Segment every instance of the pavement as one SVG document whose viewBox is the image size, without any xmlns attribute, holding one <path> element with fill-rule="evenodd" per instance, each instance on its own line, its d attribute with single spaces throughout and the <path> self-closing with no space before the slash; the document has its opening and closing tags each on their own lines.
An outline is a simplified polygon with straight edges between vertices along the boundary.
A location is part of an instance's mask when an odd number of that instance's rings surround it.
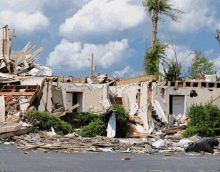
<svg viewBox="0 0 220 172">
<path fill-rule="evenodd" d="M 57 172 L 88 172 L 92 171 L 105 172 L 115 171 L 120 172 L 149 172 L 153 171 L 170 172 L 183 172 L 206 171 L 204 172 L 213 171 L 220 171 L 220 155 L 189 155 L 184 152 L 182 152 L 177 155 L 162 154 L 154 155 L 139 154 L 119 153 L 106 152 L 94 153 L 73 153 L 69 154 L 65 153 L 56 153 L 54 152 L 44 153 L 36 151 L 28 151 L 22 152 L 19 150 L 17 150 L 15 146 L 9 145 L 0 144 L 0 172 Z M 125 157 L 131 157 L 131 160 L 121 160 Z"/>
</svg>

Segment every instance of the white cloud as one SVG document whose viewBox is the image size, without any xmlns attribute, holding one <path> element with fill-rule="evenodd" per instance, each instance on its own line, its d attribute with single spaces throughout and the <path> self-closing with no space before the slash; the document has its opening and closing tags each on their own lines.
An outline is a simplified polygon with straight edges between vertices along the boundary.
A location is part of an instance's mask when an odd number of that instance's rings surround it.
<svg viewBox="0 0 220 172">
<path fill-rule="evenodd" d="M 138 26 L 140 24 L 147 18 L 143 7 L 139 5 L 128 4 L 132 0 L 119 0 L 121 1 L 115 0 L 92 0 L 87 4 L 82 7 L 79 11 L 70 18 L 67 18 L 64 24 L 61 25 L 59 29 L 60 34 L 67 37 L 72 37 L 90 33 L 106 33 L 110 31 L 118 30 L 120 31 Z"/>
<path fill-rule="evenodd" d="M 16 13 L 15 13 L 12 11 L 2 11 L 0 14 L 0 22 L 2 26 L 2 27 L 7 24 L 9 25 L 9 28 L 14 28 L 20 32 L 22 33 L 26 33 L 28 34 L 34 31 L 35 30 L 42 30 L 48 27 L 49 23 L 49 22 L 48 18 L 44 16 L 41 12 L 37 12 L 32 14 L 30 14 L 24 11 Z"/>
<path fill-rule="evenodd" d="M 48 1 L 49 0 L 46 0 L 43 2 L 39 0 L 3 0 L 1 1 L 0 12 L 0 27 L 2 27 L 7 24 L 8 24 L 10 29 L 16 29 L 16 32 L 21 33 L 29 34 L 37 30 L 43 30 L 48 27 L 50 23 L 48 18 L 45 16 L 41 10 L 42 5 Z"/>
<path fill-rule="evenodd" d="M 119 71 L 114 71 L 113 74 L 120 78 L 122 78 L 125 74 L 134 72 L 134 70 L 129 66 L 128 66 L 123 69 Z"/>
<path fill-rule="evenodd" d="M 173 4 L 173 8 L 183 11 L 186 14 L 177 14 L 177 15 L 179 19 L 180 23 L 174 22 L 169 22 L 168 25 L 169 25 L 171 30 L 182 32 L 196 31 L 202 28 L 204 29 L 204 27 L 209 29 L 213 31 L 215 30 L 217 26 L 218 20 L 216 17 L 217 9 L 215 9 L 215 6 L 211 5 L 210 0 L 209 2 L 205 1 L 197 0 L 191 1 L 193 0 L 171 0 L 169 4 Z"/>
<path fill-rule="evenodd" d="M 135 52 L 134 50 L 129 47 L 127 38 L 120 41 L 116 41 L 114 42 L 110 41 L 108 44 L 102 45 L 89 44 L 87 43 L 83 45 L 79 42 L 70 42 L 64 39 L 63 39 L 60 44 L 55 47 L 53 52 L 50 53 L 48 58 L 47 59 L 47 65 L 53 67 L 57 67 L 66 66 L 70 68 L 70 70 L 82 70 L 90 67 L 90 63 L 88 60 L 90 54 L 93 53 L 94 55 L 94 65 L 98 67 L 96 68 L 101 68 L 106 69 L 111 68 L 111 69 L 116 66 L 121 66 L 122 63 L 126 65 L 126 59 L 133 56 Z"/>
<path fill-rule="evenodd" d="M 189 47 L 182 45 L 177 46 L 179 45 L 176 46 L 176 51 L 178 62 L 182 62 L 184 66 L 189 66 L 191 64 L 192 58 L 196 57 L 194 55 L 194 51 L 189 49 Z M 176 62 L 175 54 L 170 44 L 166 50 L 167 58 L 170 59 L 174 59 Z"/>
</svg>

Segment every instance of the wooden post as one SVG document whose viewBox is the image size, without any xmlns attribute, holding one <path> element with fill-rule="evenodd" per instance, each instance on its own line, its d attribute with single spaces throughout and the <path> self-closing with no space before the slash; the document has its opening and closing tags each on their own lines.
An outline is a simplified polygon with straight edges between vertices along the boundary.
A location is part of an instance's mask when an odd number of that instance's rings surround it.
<svg viewBox="0 0 220 172">
<path fill-rule="evenodd" d="M 45 107 L 45 111 L 47 111 L 47 107 L 48 97 L 49 83 L 49 80 L 47 80 L 47 87 L 46 98 Z"/>
<path fill-rule="evenodd" d="M 93 76 L 93 54 L 92 52 L 91 59 L 91 76 Z"/>
</svg>

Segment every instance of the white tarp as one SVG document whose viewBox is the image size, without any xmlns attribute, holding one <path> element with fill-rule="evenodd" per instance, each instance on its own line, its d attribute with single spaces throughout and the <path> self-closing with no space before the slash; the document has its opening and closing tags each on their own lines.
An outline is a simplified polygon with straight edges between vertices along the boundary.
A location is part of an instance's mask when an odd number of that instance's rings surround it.
<svg viewBox="0 0 220 172">
<path fill-rule="evenodd" d="M 115 137 L 116 133 L 116 120 L 115 113 L 113 112 L 109 120 L 108 124 L 107 137 Z"/>
</svg>

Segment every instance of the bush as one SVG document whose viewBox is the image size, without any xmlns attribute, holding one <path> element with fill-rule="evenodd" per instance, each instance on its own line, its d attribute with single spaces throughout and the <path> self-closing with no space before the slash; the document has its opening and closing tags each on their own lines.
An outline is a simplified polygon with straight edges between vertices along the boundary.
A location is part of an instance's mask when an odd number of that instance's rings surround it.
<svg viewBox="0 0 220 172">
<path fill-rule="evenodd" d="M 97 135 L 99 135 L 106 136 L 107 134 L 106 130 L 108 125 L 108 121 L 109 119 L 105 117 L 107 116 L 101 115 L 99 116 L 95 114 L 89 113 L 78 113 L 78 117 L 77 115 L 78 120 L 82 123 L 83 127 L 82 131 L 81 132 L 81 136 L 88 137 L 93 137 Z M 112 109 L 117 110 L 115 111 L 116 119 L 116 137 L 119 138 L 126 138 L 128 134 L 128 121 L 129 123 L 128 117 L 129 119 L 128 113 L 125 113 L 124 107 L 121 105 L 114 105 L 113 104 Z"/>
<path fill-rule="evenodd" d="M 95 137 L 97 135 L 101 136 L 102 135 L 106 135 L 106 126 L 104 122 L 99 119 L 97 119 L 95 120 L 90 122 L 89 125 L 83 127 L 81 131 L 81 134 L 80 135 L 84 137 Z"/>
<path fill-rule="evenodd" d="M 77 119 L 81 122 L 82 126 L 90 125 L 88 124 L 94 120 L 94 119 L 98 119 L 100 117 L 98 115 L 91 113 L 78 113 L 77 118 Z"/>
<path fill-rule="evenodd" d="M 183 137 L 190 137 L 196 134 L 202 137 L 208 137 L 213 136 L 220 135 L 220 109 L 216 106 L 210 104 L 210 103 L 203 106 L 204 105 L 193 105 L 190 107 L 187 115 L 190 120 L 188 123 L 188 129 L 183 133 Z"/>
<path fill-rule="evenodd" d="M 111 106 L 113 107 L 111 108 L 117 110 L 115 111 L 116 119 L 116 137 L 119 138 L 126 138 L 128 135 L 128 130 L 129 118 L 128 113 L 126 113 L 123 106 L 121 105 L 115 105 Z"/>
<path fill-rule="evenodd" d="M 74 132 L 74 130 L 70 124 L 61 120 L 61 119 L 54 115 L 49 115 L 48 113 L 44 112 L 42 113 L 38 111 L 30 111 L 25 115 L 25 119 L 29 122 L 35 124 L 33 123 L 39 122 L 38 125 L 40 129 L 44 129 L 48 130 L 48 129 L 50 130 L 52 126 L 57 134 L 63 135 Z"/>
</svg>

